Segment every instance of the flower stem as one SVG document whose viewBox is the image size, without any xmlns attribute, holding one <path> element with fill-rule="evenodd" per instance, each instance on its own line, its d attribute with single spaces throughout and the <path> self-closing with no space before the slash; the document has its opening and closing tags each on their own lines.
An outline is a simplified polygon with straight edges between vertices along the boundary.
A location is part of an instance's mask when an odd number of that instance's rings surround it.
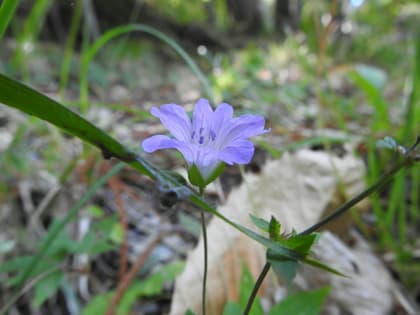
<svg viewBox="0 0 420 315">
<path fill-rule="evenodd" d="M 265 277 L 270 269 L 271 265 L 269 262 L 266 262 L 263 269 L 260 274 L 256 282 L 249 298 L 244 312 L 243 315 L 248 315 L 250 311 L 254 301 L 261 286 Z"/>
<path fill-rule="evenodd" d="M 204 272 L 203 277 L 202 298 L 202 315 L 206 315 L 206 289 L 207 283 L 208 261 L 208 248 L 206 224 L 204 211 L 202 209 L 201 214 L 201 221 L 203 234 L 204 254 Z M 200 186 L 200 195 L 203 196 L 204 194 L 204 188 Z"/>
</svg>

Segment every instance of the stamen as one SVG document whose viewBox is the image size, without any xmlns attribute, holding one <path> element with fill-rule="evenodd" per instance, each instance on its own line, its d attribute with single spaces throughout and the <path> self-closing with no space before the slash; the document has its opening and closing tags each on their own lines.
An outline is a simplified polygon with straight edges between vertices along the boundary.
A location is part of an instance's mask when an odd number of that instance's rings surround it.
<svg viewBox="0 0 420 315">
<path fill-rule="evenodd" d="M 216 137 L 216 135 L 214 131 L 212 130 L 210 130 L 210 137 L 212 141 L 214 141 Z"/>
<path fill-rule="evenodd" d="M 195 140 L 194 139 L 196 133 L 194 130 L 191 135 L 191 140 Z"/>
<path fill-rule="evenodd" d="M 204 142 L 204 136 L 200 136 L 199 140 L 199 144 L 203 144 Z"/>
</svg>

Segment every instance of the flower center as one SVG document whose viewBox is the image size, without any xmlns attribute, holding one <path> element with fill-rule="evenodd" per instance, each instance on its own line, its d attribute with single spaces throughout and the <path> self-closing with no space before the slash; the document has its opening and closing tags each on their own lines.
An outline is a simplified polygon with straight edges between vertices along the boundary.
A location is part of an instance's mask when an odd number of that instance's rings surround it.
<svg viewBox="0 0 420 315">
<path fill-rule="evenodd" d="M 203 145 L 208 145 L 210 143 L 214 142 L 216 138 L 216 134 L 213 129 L 209 129 L 202 127 L 200 127 L 197 133 L 197 130 L 193 130 L 191 134 L 191 142 L 196 144 Z"/>
</svg>

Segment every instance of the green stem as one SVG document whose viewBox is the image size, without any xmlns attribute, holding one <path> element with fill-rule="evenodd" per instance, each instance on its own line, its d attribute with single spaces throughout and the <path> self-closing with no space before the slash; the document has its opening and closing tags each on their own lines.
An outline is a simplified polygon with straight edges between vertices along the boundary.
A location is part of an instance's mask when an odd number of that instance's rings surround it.
<svg viewBox="0 0 420 315">
<path fill-rule="evenodd" d="M 203 234 L 204 254 L 204 272 L 203 277 L 202 298 L 202 314 L 205 315 L 206 313 L 206 288 L 207 284 L 208 262 L 208 249 L 207 234 L 205 216 L 204 211 L 201 211 L 201 221 Z M 200 186 L 200 195 L 203 196 L 204 194 L 204 188 Z"/>
<path fill-rule="evenodd" d="M 414 150 L 420 141 L 420 136 L 413 146 L 408 151 L 404 158 L 392 167 L 388 172 L 383 175 L 370 187 L 340 207 L 331 214 L 298 234 L 303 235 L 310 234 L 340 216 L 359 202 L 373 193 L 384 187 L 400 170 L 410 166 L 412 162 L 417 160 L 417 156 L 413 154 Z M 261 285 L 271 267 L 270 263 L 266 262 L 266 263 L 257 280 L 252 291 L 247 303 L 247 305 L 243 315 L 248 315 Z"/>
<path fill-rule="evenodd" d="M 271 267 L 271 264 L 267 261 L 263 269 L 260 274 L 256 282 L 249 298 L 244 312 L 243 315 L 248 315 L 259 290 L 267 274 Z"/>
</svg>

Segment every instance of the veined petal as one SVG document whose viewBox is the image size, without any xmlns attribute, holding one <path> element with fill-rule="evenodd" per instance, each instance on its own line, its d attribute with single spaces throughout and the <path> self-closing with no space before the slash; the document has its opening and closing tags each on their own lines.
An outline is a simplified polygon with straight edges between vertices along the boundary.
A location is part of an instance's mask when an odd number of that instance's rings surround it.
<svg viewBox="0 0 420 315">
<path fill-rule="evenodd" d="M 239 139 L 246 139 L 250 137 L 262 134 L 268 132 L 269 130 L 264 129 L 265 121 L 264 117 L 256 115 L 248 115 L 250 114 L 240 116 L 231 120 L 229 125 L 222 129 L 219 141 L 223 141 L 223 145 L 219 146 L 222 148 L 230 145 L 230 142 Z"/>
<path fill-rule="evenodd" d="M 192 129 L 198 133 L 200 128 L 206 128 L 208 125 L 210 117 L 212 117 L 213 113 L 213 111 L 210 105 L 208 100 L 206 99 L 201 98 L 196 102 L 193 113 L 192 124 Z"/>
<path fill-rule="evenodd" d="M 254 153 L 254 145 L 251 141 L 243 139 L 239 139 L 232 142 L 221 151 L 219 155 L 219 158 L 228 164 L 231 165 L 235 163 L 240 164 L 246 164 L 250 162 Z"/>
<path fill-rule="evenodd" d="M 160 108 L 152 107 L 151 114 L 160 119 L 161 122 L 169 131 L 176 139 L 183 141 L 189 141 L 191 134 L 191 122 L 183 107 L 175 104 L 164 104 Z"/>
<path fill-rule="evenodd" d="M 224 126 L 228 125 L 230 120 L 232 119 L 233 114 L 233 110 L 232 106 L 226 103 L 220 103 L 214 112 L 212 116 L 212 122 L 210 127 L 216 134 L 216 136 L 223 127 Z"/>
<path fill-rule="evenodd" d="M 168 136 L 162 135 L 155 135 L 150 137 L 143 140 L 142 145 L 144 152 L 151 153 L 157 150 L 166 149 L 177 149 L 184 157 L 188 164 L 192 163 L 194 158 L 194 154 L 192 148 L 186 143 L 180 141 L 176 139 L 169 138 Z"/>
<path fill-rule="evenodd" d="M 194 164 L 196 165 L 204 179 L 207 179 L 213 172 L 221 162 L 221 160 L 218 152 L 210 148 L 204 148 L 200 149 L 197 149 L 195 152 Z"/>
</svg>

